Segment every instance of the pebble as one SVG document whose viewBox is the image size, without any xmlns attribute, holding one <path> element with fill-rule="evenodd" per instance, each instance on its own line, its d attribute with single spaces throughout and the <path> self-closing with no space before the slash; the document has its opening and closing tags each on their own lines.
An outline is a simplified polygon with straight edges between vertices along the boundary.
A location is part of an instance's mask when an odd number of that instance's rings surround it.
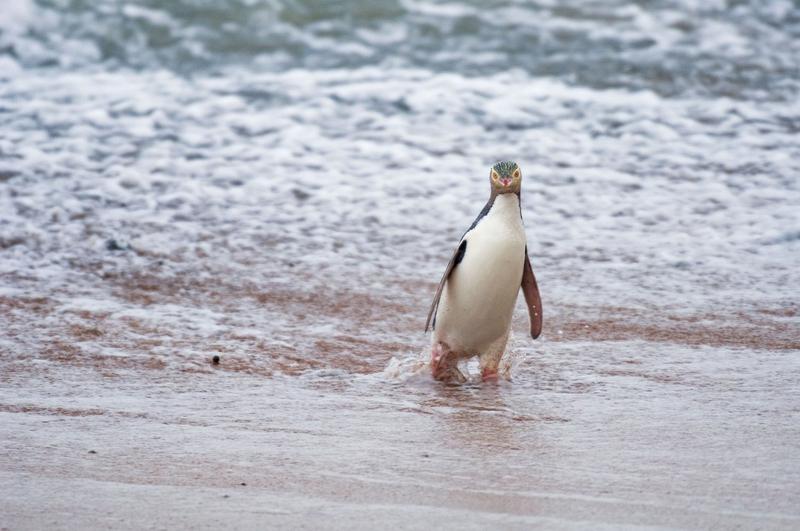
<svg viewBox="0 0 800 531">
<path fill-rule="evenodd" d="M 110 251 L 123 251 L 129 249 L 129 245 L 125 242 L 121 242 L 115 239 L 109 239 L 106 243 L 106 249 Z"/>
</svg>

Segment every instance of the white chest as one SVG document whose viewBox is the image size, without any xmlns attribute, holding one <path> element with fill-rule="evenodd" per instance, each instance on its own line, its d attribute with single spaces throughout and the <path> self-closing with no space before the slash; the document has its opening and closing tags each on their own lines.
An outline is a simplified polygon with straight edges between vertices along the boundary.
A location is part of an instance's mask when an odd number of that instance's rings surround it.
<svg viewBox="0 0 800 531">
<path fill-rule="evenodd" d="M 468 241 L 468 247 L 477 249 L 473 256 L 479 261 L 484 259 L 490 262 L 514 260 L 519 251 L 524 252 L 526 238 L 520 212 L 519 198 L 513 193 L 498 196 L 488 214 L 480 221 L 476 227 L 464 236 Z"/>
</svg>

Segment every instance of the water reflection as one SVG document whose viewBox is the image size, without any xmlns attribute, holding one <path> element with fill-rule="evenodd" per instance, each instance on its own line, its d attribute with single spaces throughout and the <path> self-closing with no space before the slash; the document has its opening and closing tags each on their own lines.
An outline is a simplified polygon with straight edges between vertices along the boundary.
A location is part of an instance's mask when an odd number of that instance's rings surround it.
<svg viewBox="0 0 800 531">
<path fill-rule="evenodd" d="M 499 452 L 519 449 L 518 433 L 520 425 L 519 416 L 507 404 L 505 394 L 510 391 L 507 384 L 493 384 L 443 385 L 434 387 L 432 396 L 420 402 L 421 407 L 434 411 L 443 445 L 481 452 L 488 450 Z M 529 424 L 525 429 L 531 429 Z"/>
</svg>

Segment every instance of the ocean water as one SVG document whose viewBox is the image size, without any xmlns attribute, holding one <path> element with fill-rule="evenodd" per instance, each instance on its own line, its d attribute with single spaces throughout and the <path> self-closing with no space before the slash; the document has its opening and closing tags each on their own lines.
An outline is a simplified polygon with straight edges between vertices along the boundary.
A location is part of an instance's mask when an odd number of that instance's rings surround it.
<svg viewBox="0 0 800 531">
<path fill-rule="evenodd" d="M 425 1 L 197 0 L 1 0 L 0 25 L 0 436 L 8 452 L 0 457 L 0 511 L 15 529 L 150 525 L 261 528 L 265 525 L 373 528 L 375 521 L 407 528 L 650 526 L 796 528 L 800 523 L 800 317 L 800 2 L 788 0 L 557 1 L 553 0 Z M 488 167 L 501 158 L 517 160 L 523 171 L 522 211 L 545 314 L 543 337 L 531 342 L 519 302 L 505 380 L 451 387 L 431 382 L 425 367 L 429 340 L 422 331 L 431 297 L 452 250 L 488 197 Z"/>
</svg>

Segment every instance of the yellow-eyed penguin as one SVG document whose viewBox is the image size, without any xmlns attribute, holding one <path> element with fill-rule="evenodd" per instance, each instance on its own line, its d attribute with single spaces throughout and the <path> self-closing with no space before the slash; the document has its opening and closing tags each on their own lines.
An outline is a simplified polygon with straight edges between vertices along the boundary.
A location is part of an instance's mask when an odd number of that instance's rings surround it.
<svg viewBox="0 0 800 531">
<path fill-rule="evenodd" d="M 465 381 L 457 366 L 459 360 L 479 355 L 483 380 L 496 378 L 498 367 L 508 340 L 514 307 L 521 286 L 528 307 L 531 335 L 535 340 L 542 331 L 542 307 L 538 287 L 528 255 L 520 204 L 521 182 L 521 170 L 515 162 L 505 161 L 494 165 L 490 172 L 491 195 L 486 205 L 461 239 L 440 281 L 429 312 L 425 330 L 433 327 L 431 368 L 434 379 Z"/>
</svg>

